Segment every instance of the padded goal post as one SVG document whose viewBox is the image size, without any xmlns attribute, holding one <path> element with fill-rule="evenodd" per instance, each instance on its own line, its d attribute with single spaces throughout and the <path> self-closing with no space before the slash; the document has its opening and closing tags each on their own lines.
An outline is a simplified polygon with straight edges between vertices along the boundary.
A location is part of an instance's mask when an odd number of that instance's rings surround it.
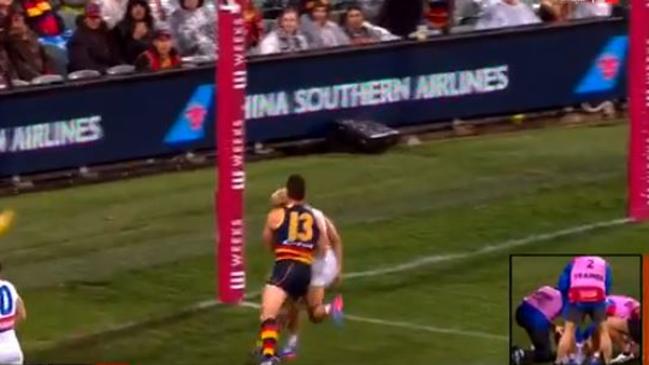
<svg viewBox="0 0 649 365">
<path fill-rule="evenodd" d="M 245 245 L 243 210 L 243 203 L 245 184 L 245 92 L 247 80 L 245 36 L 245 27 L 242 15 L 242 8 L 240 0 L 219 0 L 217 10 L 218 39 L 215 89 L 217 111 L 216 116 L 216 140 L 217 152 L 216 167 L 217 189 L 215 193 L 216 241 L 216 259 L 218 290 L 218 300 L 232 305 L 240 302 L 244 299 L 246 285 L 244 249 Z"/>
<path fill-rule="evenodd" d="M 629 183 L 628 214 L 631 219 L 638 222 L 649 219 L 649 0 L 631 0 L 631 12 L 629 32 L 631 49 L 629 70 L 630 125 L 629 174 Z"/>
</svg>

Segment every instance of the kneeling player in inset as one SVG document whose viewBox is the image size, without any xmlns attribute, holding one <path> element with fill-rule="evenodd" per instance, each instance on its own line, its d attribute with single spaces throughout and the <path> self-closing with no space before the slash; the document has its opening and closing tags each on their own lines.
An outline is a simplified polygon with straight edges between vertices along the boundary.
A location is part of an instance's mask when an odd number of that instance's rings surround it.
<svg viewBox="0 0 649 365">
<path fill-rule="evenodd" d="M 612 273 L 609 265 L 602 257 L 592 256 L 581 256 L 573 259 L 564 269 L 560 277 L 558 287 L 561 292 L 565 304 L 563 312 L 565 323 L 565 329 L 558 346 L 556 364 L 570 364 L 569 354 L 576 346 L 576 329 L 581 326 L 586 317 L 590 317 L 595 327 L 595 332 L 593 336 L 593 348 L 596 353 L 593 357 L 597 358 L 601 352 L 605 364 L 610 364 L 612 357 L 612 344 L 605 321 L 607 304 L 606 299 L 610 292 L 612 277 Z"/>
<path fill-rule="evenodd" d="M 516 311 L 516 323 L 526 331 L 533 345 L 533 350 L 524 350 L 516 346 L 512 348 L 511 359 L 515 365 L 519 365 L 550 362 L 554 360 L 556 356 L 552 349 L 552 339 L 555 328 L 553 321 L 560 315 L 563 303 L 560 291 L 549 286 L 545 286 L 538 289 L 523 299 L 522 303 L 518 307 Z"/>
</svg>

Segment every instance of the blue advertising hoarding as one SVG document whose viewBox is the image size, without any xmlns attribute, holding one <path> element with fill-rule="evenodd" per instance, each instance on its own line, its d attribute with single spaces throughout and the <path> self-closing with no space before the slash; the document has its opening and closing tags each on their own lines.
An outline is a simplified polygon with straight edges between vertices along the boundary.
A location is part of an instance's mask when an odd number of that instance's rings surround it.
<svg viewBox="0 0 649 365">
<path fill-rule="evenodd" d="M 373 119 L 397 127 L 466 118 L 538 110 L 599 100 L 620 99 L 626 96 L 627 25 L 620 19 L 565 26 L 521 29 L 452 36 L 424 42 L 410 42 L 380 45 L 351 50 L 332 50 L 327 53 L 253 59 L 250 63 L 246 105 L 248 143 L 324 137 L 335 120 L 346 118 Z M 214 148 L 214 101 L 213 68 L 205 67 L 166 73 L 24 91 L 13 94 L 0 94 L 0 176 L 32 173 L 180 153 L 184 151 Z"/>
</svg>

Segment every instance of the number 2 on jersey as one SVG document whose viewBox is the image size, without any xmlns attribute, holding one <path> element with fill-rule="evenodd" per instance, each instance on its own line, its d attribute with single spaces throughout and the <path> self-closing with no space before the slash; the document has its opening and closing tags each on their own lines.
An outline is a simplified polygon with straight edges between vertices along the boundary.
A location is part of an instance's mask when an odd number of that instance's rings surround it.
<svg viewBox="0 0 649 365">
<path fill-rule="evenodd" d="M 295 241 L 306 242 L 310 242 L 313 238 L 313 227 L 314 219 L 312 214 L 306 213 L 291 212 L 289 219 L 289 240 L 295 242 Z"/>
<path fill-rule="evenodd" d="M 13 313 L 13 309 L 14 303 L 11 292 L 8 286 L 0 286 L 0 317 L 9 315 Z"/>
</svg>

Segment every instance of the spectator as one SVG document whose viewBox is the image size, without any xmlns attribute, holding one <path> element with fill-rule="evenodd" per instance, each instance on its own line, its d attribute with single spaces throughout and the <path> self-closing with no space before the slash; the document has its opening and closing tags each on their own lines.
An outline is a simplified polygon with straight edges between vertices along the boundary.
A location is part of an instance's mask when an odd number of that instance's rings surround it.
<svg viewBox="0 0 649 365">
<path fill-rule="evenodd" d="M 424 11 L 424 17 L 426 22 L 429 27 L 436 30 L 445 32 L 448 31 L 449 23 L 450 19 L 449 8 L 449 3 L 445 0 L 433 0 L 425 2 Z"/>
<path fill-rule="evenodd" d="M 16 79 L 17 75 L 14 68 L 12 63 L 7 53 L 1 38 L 0 40 L 0 85 L 6 85 L 10 84 L 11 80 Z"/>
<path fill-rule="evenodd" d="M 573 4 L 565 1 L 559 0 L 541 0 L 538 13 L 540 20 L 547 23 L 558 22 L 570 19 L 570 14 L 572 10 Z"/>
<path fill-rule="evenodd" d="M 9 14 L 6 19 L 5 29 L 7 30 L 6 49 L 19 78 L 23 80 L 30 81 L 35 78 L 44 74 L 51 73 L 54 68 L 44 49 L 39 42 L 37 35 L 26 24 L 23 11 L 16 11 Z"/>
<path fill-rule="evenodd" d="M 484 13 L 477 22 L 476 27 L 477 30 L 499 28 L 517 26 L 540 23 L 540 20 L 529 6 L 519 0 L 502 0 L 497 3 L 491 5 L 486 8 Z"/>
<path fill-rule="evenodd" d="M 151 46 L 153 39 L 154 20 L 147 0 L 129 0 L 126 13 L 124 17 L 113 30 L 118 43 L 121 48 L 121 54 L 126 63 L 133 64 L 136 58 Z"/>
<path fill-rule="evenodd" d="M 418 29 L 416 28 L 422 23 L 424 10 L 423 0 L 386 0 L 383 5 L 379 14 L 379 20 L 378 25 L 386 29 L 393 34 L 405 38 Z"/>
<path fill-rule="evenodd" d="M 612 12 L 612 7 L 610 3 L 604 2 L 594 1 L 596 2 L 579 2 L 574 5 L 574 9 L 570 17 L 572 19 L 583 19 L 597 17 L 607 17 L 611 16 Z"/>
<path fill-rule="evenodd" d="M 350 39 L 352 45 L 370 44 L 382 41 L 392 40 L 397 38 L 384 29 L 373 25 L 365 20 L 364 14 L 361 7 L 356 5 L 352 5 L 345 11 L 343 22 L 344 30 Z"/>
<path fill-rule="evenodd" d="M 318 0 L 312 4 L 309 15 L 303 18 L 302 27 L 302 31 L 306 37 L 310 48 L 314 49 L 318 48 L 335 47 L 342 46 L 351 44 L 349 38 L 341 28 L 335 23 L 329 19 L 330 13 L 330 5 L 324 1 Z"/>
<path fill-rule="evenodd" d="M 7 16 L 10 11 L 13 1 L 11 0 L 0 0 L 0 24 L 5 24 L 5 22 L 4 18 Z M 0 32 L 3 30 L 0 28 Z"/>
<path fill-rule="evenodd" d="M 215 34 L 216 22 L 215 11 L 204 5 L 204 0 L 180 0 L 180 8 L 176 9 L 172 15 L 170 21 L 171 30 L 174 32 L 173 37 L 182 56 L 201 56 L 216 57 L 216 32 Z"/>
<path fill-rule="evenodd" d="M 96 70 L 101 72 L 115 65 L 119 64 L 119 52 L 114 42 L 114 39 L 108 29 L 106 24 L 102 19 L 99 5 L 95 3 L 87 3 L 84 14 L 78 17 L 77 22 L 77 28 L 74 33 L 68 44 L 69 66 L 68 67 L 70 72 L 87 69 L 92 70 Z"/>
<path fill-rule="evenodd" d="M 103 20 L 105 21 L 109 29 L 113 29 L 125 16 L 129 2 L 128 0 L 97 0 L 100 6 Z"/>
<path fill-rule="evenodd" d="M 308 43 L 305 37 L 299 30 L 299 24 L 298 11 L 293 8 L 286 8 L 280 15 L 278 22 L 278 27 L 267 35 L 260 43 L 260 54 L 286 53 L 303 51 L 309 48 Z"/>
<path fill-rule="evenodd" d="M 58 15 L 49 0 L 22 0 L 22 4 L 28 25 L 37 33 L 39 37 L 52 37 L 61 35 L 64 32 L 65 28 L 62 18 Z"/>
<path fill-rule="evenodd" d="M 246 46 L 248 50 L 258 46 L 264 33 L 264 21 L 262 12 L 256 7 L 253 0 L 243 0 L 243 17 L 246 28 Z"/>
<path fill-rule="evenodd" d="M 176 5 L 178 0 L 148 0 L 155 22 L 156 26 L 159 27 L 163 26 L 167 27 L 171 16 L 178 6 Z"/>
<path fill-rule="evenodd" d="M 162 29 L 155 32 L 155 34 L 152 46 L 138 57 L 135 63 L 137 71 L 157 71 L 177 68 L 181 66 L 181 59 L 178 52 L 173 46 L 171 37 L 171 33 L 167 30 Z"/>
<path fill-rule="evenodd" d="M 368 21 L 373 23 L 377 21 L 383 4 L 385 0 L 357 0 L 356 3 L 362 10 L 363 13 Z"/>
</svg>

